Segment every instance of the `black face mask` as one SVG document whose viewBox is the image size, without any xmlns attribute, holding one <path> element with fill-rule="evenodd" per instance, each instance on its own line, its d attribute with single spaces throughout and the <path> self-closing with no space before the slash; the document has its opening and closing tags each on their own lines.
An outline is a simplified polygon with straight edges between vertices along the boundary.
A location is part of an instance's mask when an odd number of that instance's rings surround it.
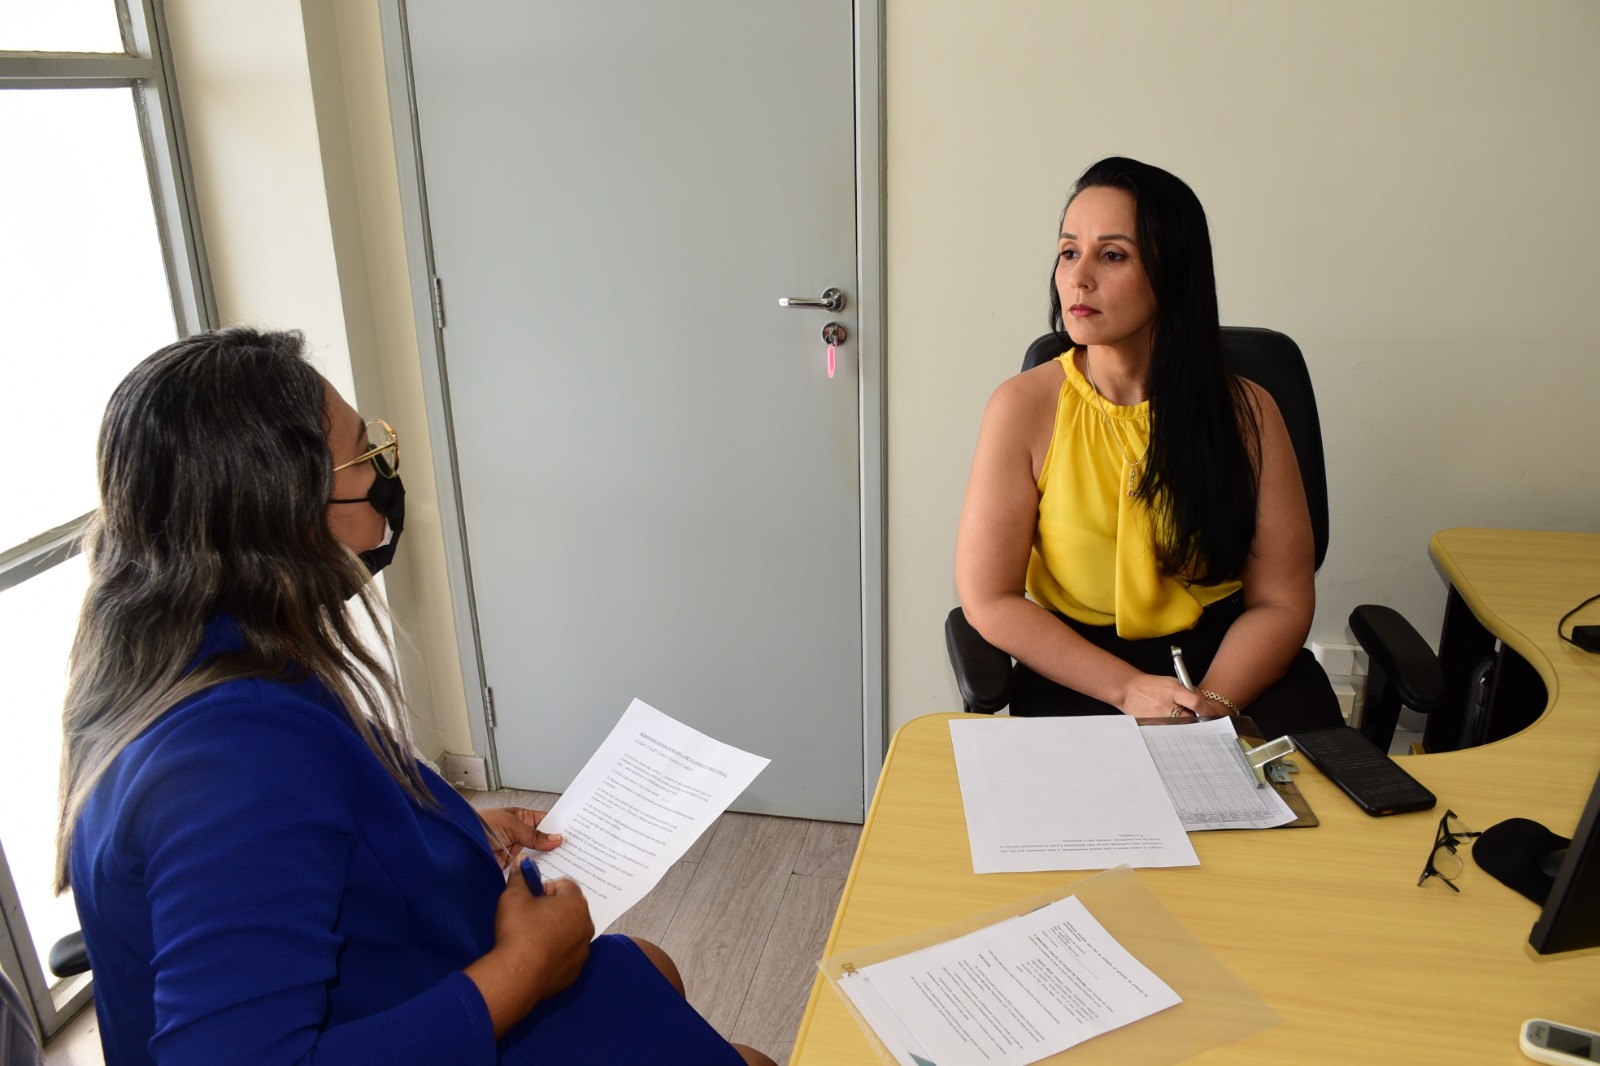
<svg viewBox="0 0 1600 1066">
<path fill-rule="evenodd" d="M 387 478 L 380 475 L 376 477 L 365 498 L 375 511 L 386 519 L 390 535 L 386 543 L 359 553 L 358 556 L 371 574 L 375 575 L 387 566 L 393 559 L 404 526 L 405 492 L 400 477 Z"/>
</svg>

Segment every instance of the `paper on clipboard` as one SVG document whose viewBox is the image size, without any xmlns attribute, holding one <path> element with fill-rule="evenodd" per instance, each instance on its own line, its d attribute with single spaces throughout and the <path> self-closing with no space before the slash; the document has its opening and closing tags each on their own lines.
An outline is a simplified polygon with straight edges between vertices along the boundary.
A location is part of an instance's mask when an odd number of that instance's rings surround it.
<svg viewBox="0 0 1600 1066">
<path fill-rule="evenodd" d="M 1292 783 L 1260 785 L 1240 744 L 1260 737 L 1251 719 L 1231 718 L 1172 724 L 1140 723 L 1123 715 L 1021 719 L 956 719 L 948 723 L 975 873 L 1102 869 L 1125 863 L 1137 868 L 1199 864 L 1187 833 L 1202 830 L 1315 826 L 1318 821 Z"/>
<path fill-rule="evenodd" d="M 1273 828 L 1295 821 L 1297 816 L 1277 791 L 1258 782 L 1243 754 L 1232 718 L 1221 718 L 1168 728 L 1150 727 L 1140 731 L 1184 828 L 1188 831 Z"/>
<path fill-rule="evenodd" d="M 1198 865 L 1199 861 L 1134 720 L 1125 716 L 952 720 L 949 724 L 975 873 L 1102 869 L 1124 864 L 1147 867 Z"/>
</svg>

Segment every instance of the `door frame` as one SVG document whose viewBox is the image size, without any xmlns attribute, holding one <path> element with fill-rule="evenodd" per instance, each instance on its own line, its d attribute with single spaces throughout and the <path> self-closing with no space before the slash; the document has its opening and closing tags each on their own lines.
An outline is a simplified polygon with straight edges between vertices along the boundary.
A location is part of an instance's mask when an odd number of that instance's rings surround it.
<svg viewBox="0 0 1600 1066">
<path fill-rule="evenodd" d="M 887 746 L 887 627 L 885 385 L 885 181 L 883 0 L 854 0 L 854 70 L 856 229 L 856 284 L 860 492 L 861 576 L 863 813 L 872 797 Z M 407 25 L 406 0 L 379 0 L 384 58 L 400 192 L 409 279 L 454 621 L 474 750 L 485 757 L 490 788 L 501 785 L 478 627 L 450 410 L 444 335 L 447 301 L 437 289 Z"/>
</svg>

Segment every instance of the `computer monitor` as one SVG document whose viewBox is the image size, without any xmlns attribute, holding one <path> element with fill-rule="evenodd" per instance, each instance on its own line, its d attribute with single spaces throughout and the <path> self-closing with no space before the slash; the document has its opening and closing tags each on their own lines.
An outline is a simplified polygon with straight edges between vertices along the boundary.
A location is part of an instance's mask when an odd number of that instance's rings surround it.
<svg viewBox="0 0 1600 1066">
<path fill-rule="evenodd" d="M 1555 879 L 1540 916 L 1530 935 L 1529 942 L 1536 952 L 1545 954 L 1600 947 L 1600 775 L 1596 780 L 1569 847 L 1549 854 L 1545 860 L 1546 872 L 1553 871 Z"/>
</svg>

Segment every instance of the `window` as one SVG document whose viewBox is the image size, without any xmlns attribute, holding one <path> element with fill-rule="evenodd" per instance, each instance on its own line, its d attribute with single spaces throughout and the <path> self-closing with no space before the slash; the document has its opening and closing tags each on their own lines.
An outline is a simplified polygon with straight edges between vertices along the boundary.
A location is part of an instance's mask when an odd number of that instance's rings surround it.
<svg viewBox="0 0 1600 1066">
<path fill-rule="evenodd" d="M 99 420 L 112 388 L 136 361 L 163 344 L 208 326 L 215 318 L 185 172 L 181 127 L 157 0 L 9 0 L 0 10 L 0 137 L 8 162 L 0 171 L 0 224 L 7 250 L 0 258 L 0 306 L 4 307 L 7 334 L 0 350 L 0 585 L 0 657 L 6 713 L 0 717 L 0 751 L 8 752 L 0 792 L 0 964 L 30 999 L 47 1035 L 76 1010 L 88 992 L 88 979 L 54 982 L 43 961 L 54 941 L 77 927 L 71 900 L 53 896 L 54 818 L 66 659 L 87 577 L 77 540 L 96 501 L 94 454 Z"/>
</svg>

